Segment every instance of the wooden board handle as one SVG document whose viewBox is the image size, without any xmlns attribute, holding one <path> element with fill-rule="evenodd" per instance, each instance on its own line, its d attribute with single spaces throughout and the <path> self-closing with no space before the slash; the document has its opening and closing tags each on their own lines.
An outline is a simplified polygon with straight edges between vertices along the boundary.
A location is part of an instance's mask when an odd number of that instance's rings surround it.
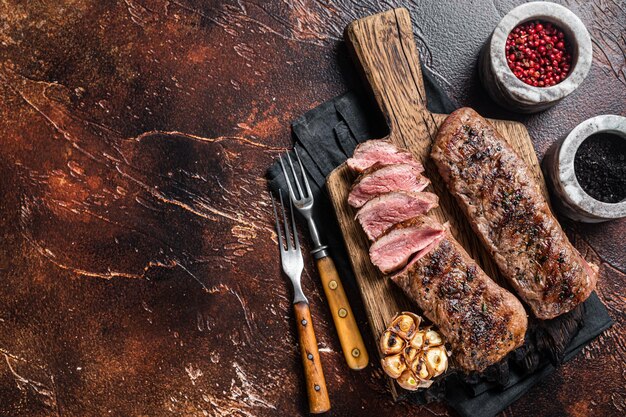
<svg viewBox="0 0 626 417">
<path fill-rule="evenodd" d="M 326 297 L 328 302 L 345 359 L 349 367 L 354 370 L 359 370 L 365 368 L 369 362 L 369 356 L 367 351 L 340 278 L 332 259 L 327 256 L 316 261 Z"/>
<path fill-rule="evenodd" d="M 304 302 L 294 303 L 294 309 L 297 322 L 298 335 L 301 355 L 304 368 L 309 404 L 309 411 L 314 414 L 324 413 L 330 409 L 330 403 L 324 375 L 319 354 L 317 342 L 311 318 L 310 309 L 308 303 Z"/>
<path fill-rule="evenodd" d="M 404 8 L 398 8 L 354 21 L 346 28 L 345 37 L 355 56 L 391 129 L 391 135 L 409 135 L 416 123 L 425 123 L 430 132 L 436 132 L 436 126 L 430 115 L 425 116 L 426 111 L 426 98 L 418 54 L 413 35 L 409 12 Z M 392 140 L 403 140 L 397 137 Z M 403 138 L 406 144 L 408 138 Z"/>
</svg>

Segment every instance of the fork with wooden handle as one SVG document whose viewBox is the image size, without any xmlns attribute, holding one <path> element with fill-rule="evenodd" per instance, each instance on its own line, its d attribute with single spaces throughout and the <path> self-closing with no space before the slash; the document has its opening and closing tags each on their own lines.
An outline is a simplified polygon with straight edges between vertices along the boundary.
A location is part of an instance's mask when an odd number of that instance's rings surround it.
<svg viewBox="0 0 626 417">
<path fill-rule="evenodd" d="M 302 187 L 290 156 L 286 153 L 286 158 L 292 174 L 295 190 L 282 157 L 279 159 L 289 191 L 291 201 L 301 215 L 306 219 L 313 243 L 313 248 L 311 252 L 315 258 L 325 294 L 327 299 L 346 362 L 351 369 L 358 370 L 365 368 L 368 364 L 369 358 L 368 354 L 337 270 L 326 246 L 321 244 L 319 236 L 312 214 L 314 199 L 305 170 L 296 149 L 294 150 L 303 180 L 304 188 Z"/>
<path fill-rule="evenodd" d="M 300 349 L 304 369 L 310 412 L 316 414 L 325 412 L 330 409 L 330 402 L 324 376 L 316 338 L 314 330 L 308 301 L 302 292 L 301 281 L 301 275 L 304 265 L 294 218 L 293 205 L 291 205 L 291 219 L 292 233 L 285 211 L 282 196 L 282 191 L 279 190 L 285 238 L 282 237 L 280 223 L 273 197 L 270 192 L 276 224 L 276 231 L 279 243 L 282 269 L 292 282 L 294 289 L 294 298 L 293 302 L 296 319 Z"/>
</svg>

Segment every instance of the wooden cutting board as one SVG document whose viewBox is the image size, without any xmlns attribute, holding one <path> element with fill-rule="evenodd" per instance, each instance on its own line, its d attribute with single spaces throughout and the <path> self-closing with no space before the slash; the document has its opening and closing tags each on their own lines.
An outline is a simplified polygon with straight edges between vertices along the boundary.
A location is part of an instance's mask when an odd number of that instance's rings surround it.
<svg viewBox="0 0 626 417">
<path fill-rule="evenodd" d="M 441 222 L 449 221 L 452 233 L 490 277 L 504 287 L 508 287 L 452 197 L 429 157 L 430 148 L 439 127 L 447 115 L 433 114 L 426 109 L 426 98 L 417 50 L 414 42 L 410 16 L 406 9 L 400 8 L 354 21 L 346 29 L 345 38 L 362 70 L 375 98 L 389 125 L 390 133 L 386 139 L 411 151 L 416 158 L 424 164 L 425 174 L 433 182 L 429 189 L 440 197 L 440 207 L 429 213 Z M 346 246 L 376 342 L 394 315 L 402 310 L 419 311 L 390 280 L 385 278 L 370 262 L 368 254 L 369 244 L 367 238 L 354 218 L 356 211 L 347 204 L 347 196 L 355 177 L 343 163 L 327 177 L 327 186 L 344 238 Z M 541 185 L 547 198 L 545 184 L 537 157 L 527 130 L 521 123 L 501 120 L 490 120 L 498 130 L 526 162 Z M 390 379 L 391 392 L 395 400 L 398 393 L 394 384 Z"/>
</svg>

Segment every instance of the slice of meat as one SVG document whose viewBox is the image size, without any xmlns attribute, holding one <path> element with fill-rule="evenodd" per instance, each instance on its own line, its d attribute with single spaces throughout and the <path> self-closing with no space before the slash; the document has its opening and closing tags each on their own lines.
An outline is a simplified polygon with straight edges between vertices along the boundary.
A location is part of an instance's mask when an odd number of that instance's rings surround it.
<svg viewBox="0 0 626 417">
<path fill-rule="evenodd" d="M 390 192 L 371 199 L 359 209 L 356 217 L 369 239 L 373 241 L 395 224 L 419 215 L 425 214 L 433 208 L 438 206 L 438 198 L 435 194 L 428 192 L 420 192 L 416 193 L 404 192 Z"/>
<path fill-rule="evenodd" d="M 525 310 L 519 300 L 488 277 L 447 230 L 443 234 L 415 256 L 406 267 L 391 278 L 404 292 L 411 299 L 422 309 L 425 316 L 438 326 L 440 332 L 450 344 L 453 353 L 451 359 L 465 371 L 482 371 L 490 365 L 498 362 L 524 342 L 527 325 L 527 318 Z"/>
<path fill-rule="evenodd" d="M 438 236 L 422 249 L 417 252 L 411 257 L 409 262 L 399 271 L 395 272 L 394 275 L 399 275 L 408 270 L 417 262 L 435 248 L 439 245 L 440 241 L 446 237 L 446 233 L 442 233 L 442 234 Z M 449 229 L 449 222 L 446 222 L 443 226 L 446 231 L 450 230 Z"/>
<path fill-rule="evenodd" d="M 452 113 L 441 126 L 432 149 L 432 156 L 443 179 L 465 213 L 473 228 L 496 262 L 500 270 L 523 300 L 529 305 L 536 316 L 541 319 L 550 319 L 569 311 L 586 299 L 594 289 L 597 281 L 597 271 L 589 266 L 569 241 L 555 218 L 552 214 L 536 179 L 523 160 L 501 136 L 492 125 L 471 109 L 463 108 Z"/>
<path fill-rule="evenodd" d="M 369 140 L 358 145 L 355 150 L 352 157 L 347 160 L 348 166 L 354 171 L 360 173 L 376 164 L 383 165 L 387 165 L 403 163 L 410 164 L 416 167 L 420 173 L 424 171 L 423 166 L 414 158 L 410 152 L 401 149 L 387 140 Z"/>
<path fill-rule="evenodd" d="M 425 189 L 431 183 L 428 179 L 420 174 L 420 170 L 414 166 L 409 164 L 398 164 L 386 166 L 375 165 L 364 172 L 355 182 L 348 197 L 348 202 L 352 207 L 359 208 L 363 206 L 366 202 L 373 198 L 386 193 L 396 191 L 419 192 Z"/>
<path fill-rule="evenodd" d="M 400 223 L 396 225 L 383 235 L 370 246 L 369 254 L 371 262 L 381 270 L 385 274 L 395 271 L 405 266 L 412 255 L 427 247 L 431 242 L 444 233 L 444 227 L 432 219 L 425 216 L 418 216 Z"/>
</svg>

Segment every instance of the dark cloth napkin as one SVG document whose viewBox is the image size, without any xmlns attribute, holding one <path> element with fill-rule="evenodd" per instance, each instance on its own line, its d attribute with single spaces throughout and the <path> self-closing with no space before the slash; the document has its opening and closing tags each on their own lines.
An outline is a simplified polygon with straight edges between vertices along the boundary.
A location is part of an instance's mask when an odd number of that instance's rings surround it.
<svg viewBox="0 0 626 417">
<path fill-rule="evenodd" d="M 424 391 L 405 395 L 409 401 L 421 404 L 437 400 L 443 400 L 455 409 L 461 416 L 474 417 L 491 417 L 502 411 L 542 379 L 554 371 L 559 364 L 572 358 L 587 344 L 612 324 L 606 309 L 594 292 L 588 300 L 570 313 L 549 321 L 542 321 L 530 318 L 525 344 L 499 363 L 489 368 L 481 374 L 469 375 L 453 373 Z M 315 200 L 314 217 L 323 242 L 329 246 L 340 275 L 346 278 L 344 284 L 353 295 L 357 291 L 356 284 L 333 209 L 325 189 L 325 177 L 335 168 L 351 156 L 358 143 L 371 139 L 384 137 L 388 132 L 385 122 L 372 101 L 356 92 L 348 92 L 309 111 L 292 123 L 295 145 L 307 174 L 312 181 L 311 187 Z M 448 98 L 427 68 L 422 67 L 426 92 L 428 110 L 438 113 L 451 113 L 457 106 Z M 275 163 L 269 169 L 267 175 L 271 189 L 276 195 L 279 189 L 287 190 L 286 182 L 279 164 Z"/>
</svg>

